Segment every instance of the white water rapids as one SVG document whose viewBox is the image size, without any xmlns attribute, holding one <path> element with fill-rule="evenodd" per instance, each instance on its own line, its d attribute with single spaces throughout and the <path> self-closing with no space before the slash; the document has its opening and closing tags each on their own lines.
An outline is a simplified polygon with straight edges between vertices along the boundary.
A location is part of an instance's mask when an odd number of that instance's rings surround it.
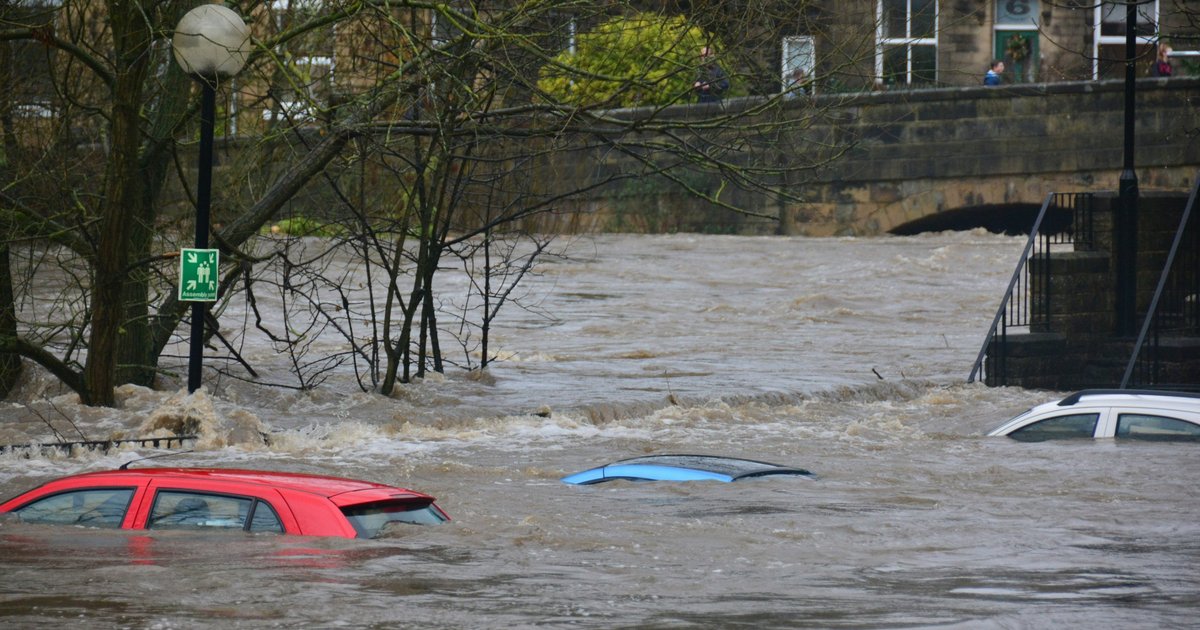
<svg viewBox="0 0 1200 630">
<path fill-rule="evenodd" d="M 178 392 L 122 387 L 118 409 L 88 409 L 36 379 L 0 408 L 0 443 L 22 443 L 83 434 L 92 439 L 134 437 L 191 419 L 203 435 L 194 452 L 157 461 L 171 465 L 255 467 L 356 477 L 409 487 L 435 495 L 454 522 L 368 541 L 171 532 L 146 535 L 22 524 L 0 517 L 0 623 L 10 627 L 61 625 L 98 628 L 304 627 L 843 628 L 914 627 L 1009 628 L 1193 628 L 1200 613 L 1200 454 L 1194 444 L 1079 442 L 1029 444 L 982 436 L 1008 417 L 1058 394 L 964 383 L 1024 241 L 975 231 L 907 237 L 825 239 L 709 236 L 600 236 L 574 241 L 563 259 L 550 260 L 522 288 L 522 308 L 501 311 L 491 348 L 502 357 L 482 379 L 455 370 L 402 387 L 392 398 L 358 391 L 349 373 L 339 373 L 314 392 L 263 388 L 226 378 L 206 380 L 207 392 L 190 398 Z M 746 457 L 811 469 L 820 479 L 771 478 L 735 483 L 613 483 L 574 488 L 557 481 L 565 474 L 624 457 L 673 451 Z M 0 455 L 0 495 L 6 497 L 60 475 L 117 466 L 155 450 L 125 449 L 101 453 Z M 288 366 L 268 343 L 251 341 L 244 353 L 267 380 L 282 380 Z"/>
</svg>

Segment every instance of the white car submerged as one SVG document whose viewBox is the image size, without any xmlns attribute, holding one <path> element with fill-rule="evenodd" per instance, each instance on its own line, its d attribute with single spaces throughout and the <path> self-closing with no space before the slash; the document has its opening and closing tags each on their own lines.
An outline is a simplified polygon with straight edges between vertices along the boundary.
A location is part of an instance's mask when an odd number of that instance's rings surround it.
<svg viewBox="0 0 1200 630">
<path fill-rule="evenodd" d="M 1037 441 L 1073 438 L 1106 438 L 1175 441 L 1200 441 L 1200 393 L 1147 390 L 1083 390 L 1058 401 L 1039 405 L 1013 418 L 987 435 L 1004 436 L 1023 441 Z"/>
</svg>

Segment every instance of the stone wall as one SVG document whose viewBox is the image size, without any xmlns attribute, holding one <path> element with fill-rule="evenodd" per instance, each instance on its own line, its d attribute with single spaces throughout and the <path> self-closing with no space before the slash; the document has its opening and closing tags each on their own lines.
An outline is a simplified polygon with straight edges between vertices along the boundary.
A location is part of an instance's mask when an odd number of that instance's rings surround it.
<svg viewBox="0 0 1200 630">
<path fill-rule="evenodd" d="M 938 213 L 971 208 L 1000 211 L 1019 205 L 1039 206 L 1049 192 L 1091 192 L 1117 189 L 1123 154 L 1123 82 L 1103 81 L 876 93 L 852 98 L 830 95 L 796 100 L 788 107 L 812 109 L 813 123 L 796 129 L 775 146 L 756 146 L 767 163 L 786 163 L 790 151 L 803 151 L 805 146 L 828 148 L 831 141 L 846 153 L 825 167 L 789 174 L 786 190 L 801 200 L 780 202 L 756 191 L 726 186 L 720 200 L 778 220 L 739 216 L 697 199 L 664 180 L 646 179 L 603 187 L 563 207 L 564 212 L 537 226 L 549 230 L 736 232 L 754 234 L 775 232 L 813 236 L 881 234 Z M 1200 78 L 1142 79 L 1137 82 L 1136 157 L 1142 191 L 1186 191 L 1200 167 Z M 571 181 L 640 170 L 640 163 L 606 153 L 545 167 L 547 176 Z M 718 190 L 720 176 L 692 171 L 685 175 L 696 189 Z M 725 102 L 725 110 L 734 113 L 757 101 Z"/>
</svg>

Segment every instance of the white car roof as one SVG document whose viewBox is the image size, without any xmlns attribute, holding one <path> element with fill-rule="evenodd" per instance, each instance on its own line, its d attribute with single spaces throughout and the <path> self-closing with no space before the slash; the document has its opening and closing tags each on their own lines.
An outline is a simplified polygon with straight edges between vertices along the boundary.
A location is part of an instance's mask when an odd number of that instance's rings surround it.
<svg viewBox="0 0 1200 630">
<path fill-rule="evenodd" d="M 1044 415 L 1059 411 L 1107 409 L 1114 407 L 1128 407 L 1167 412 L 1174 412 L 1174 416 L 1189 420 L 1194 423 L 1200 418 L 1200 393 L 1182 392 L 1159 390 L 1104 390 L 1096 389 L 1076 392 L 1060 400 L 1041 404 L 1011 419 L 989 433 L 990 436 L 1006 435 L 1035 421 L 1040 421 Z"/>
<path fill-rule="evenodd" d="M 1153 407 L 1200 411 L 1200 393 L 1163 391 L 1155 390 L 1082 390 L 1054 403 L 1049 403 L 1039 406 L 1038 409 L 1054 407 L 1082 407 L 1133 404 Z"/>
<path fill-rule="evenodd" d="M 1063 399 L 1059 404 L 1068 405 L 1085 398 L 1090 399 L 1100 397 L 1147 399 L 1168 399 L 1184 401 L 1190 400 L 1194 404 L 1200 404 L 1200 392 L 1189 392 L 1158 390 L 1107 389 L 1085 389 L 1077 392 Z"/>
</svg>

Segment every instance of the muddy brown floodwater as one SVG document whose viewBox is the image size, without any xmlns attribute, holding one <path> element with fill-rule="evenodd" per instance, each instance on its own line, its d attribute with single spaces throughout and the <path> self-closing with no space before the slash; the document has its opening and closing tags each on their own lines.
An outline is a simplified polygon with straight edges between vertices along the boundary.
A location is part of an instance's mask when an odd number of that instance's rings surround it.
<svg viewBox="0 0 1200 630">
<path fill-rule="evenodd" d="M 432 493 L 455 520 L 441 527 L 401 529 L 380 540 L 341 540 L 233 534 L 130 533 L 28 525 L 0 518 L 0 623 L 8 627 L 170 628 L 247 627 L 895 628 L 1184 628 L 1200 620 L 1200 451 L 1192 444 L 1092 442 L 1025 444 L 982 434 L 1053 393 L 968 385 L 964 382 L 1024 241 L 978 231 L 906 237 L 827 239 L 702 236 L 604 236 L 578 240 L 524 287 L 526 308 L 502 313 L 492 346 L 503 358 L 480 380 L 455 372 L 403 387 L 393 398 L 358 391 L 351 374 L 338 374 L 313 393 L 261 388 L 227 379 L 206 381 L 208 391 L 190 399 L 178 392 L 122 387 L 119 409 L 84 409 L 69 394 L 44 398 L 37 382 L 0 408 L 0 442 L 50 440 L 47 424 L 68 418 L 90 437 L 122 437 L 182 416 L 200 419 L 203 438 L 194 451 L 158 461 L 173 465 L 256 467 L 372 479 Z M 820 478 L 768 478 L 737 483 L 613 483 L 584 487 L 562 485 L 560 476 L 615 459 L 667 451 L 738 456 L 809 468 Z M 156 451 L 126 449 L 100 453 L 0 457 L 0 495 L 8 496 L 62 474 L 113 467 Z M 250 340 L 245 353 L 269 379 L 288 370 L 270 344 Z"/>
</svg>

